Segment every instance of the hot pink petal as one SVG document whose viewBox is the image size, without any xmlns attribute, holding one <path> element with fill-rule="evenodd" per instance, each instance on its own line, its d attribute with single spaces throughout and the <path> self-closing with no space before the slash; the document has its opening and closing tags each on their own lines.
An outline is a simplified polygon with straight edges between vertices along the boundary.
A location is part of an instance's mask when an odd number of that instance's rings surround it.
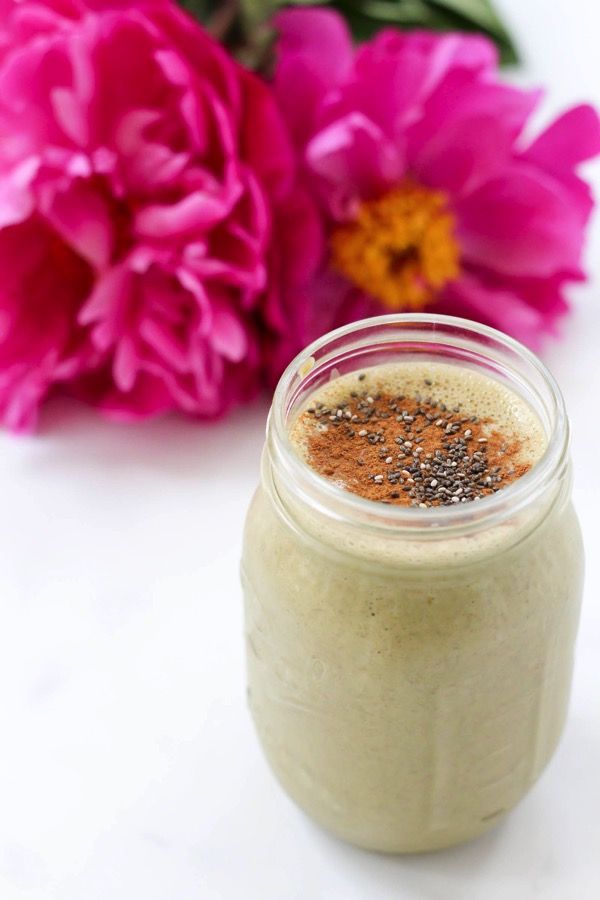
<svg viewBox="0 0 600 900">
<path fill-rule="evenodd" d="M 315 305 L 314 300 L 308 290 L 305 273 L 317 271 L 323 255 L 323 237 L 321 223 L 318 216 L 303 191 L 297 190 L 291 195 L 286 208 L 286 215 L 275 219 L 274 226 L 280 238 L 277 258 L 273 259 L 272 276 L 268 284 L 265 311 L 267 330 L 263 342 L 263 353 L 268 362 L 267 376 L 270 384 L 275 384 L 283 368 L 298 349 L 311 341 L 313 337 L 310 320 Z M 300 227 L 305 239 L 301 248 L 298 244 L 297 237 Z"/>
<path fill-rule="evenodd" d="M 327 9 L 291 9 L 281 12 L 274 18 L 273 23 L 279 34 L 278 50 L 281 59 L 292 56 L 302 59 L 321 82 L 324 87 L 334 86 L 348 75 L 352 64 L 353 52 L 351 36 L 343 18 Z"/>
<path fill-rule="evenodd" d="M 247 339 L 244 327 L 239 318 L 225 302 L 214 301 L 212 307 L 212 318 L 210 332 L 210 340 L 214 349 L 225 358 L 233 362 L 240 362 L 244 357 L 247 350 Z"/>
<path fill-rule="evenodd" d="M 472 276 L 464 275 L 447 288 L 446 303 L 450 302 L 450 307 L 468 317 L 488 324 L 500 330 L 511 333 L 521 341 L 537 349 L 544 329 L 544 315 L 542 311 L 528 304 L 525 299 L 512 290 L 486 285 Z"/>
<path fill-rule="evenodd" d="M 419 182 L 444 190 L 453 196 L 473 191 L 487 181 L 501 175 L 512 154 L 513 140 L 501 121 L 491 112 L 457 120 L 435 132 L 418 153 L 413 155 L 412 170 Z"/>
<path fill-rule="evenodd" d="M 166 322 L 157 317 L 153 318 L 147 317 L 140 324 L 140 335 L 143 339 L 156 353 L 164 362 L 168 368 L 180 373 L 189 372 L 190 368 L 186 347 L 182 345 L 181 340 L 176 331 Z"/>
<path fill-rule="evenodd" d="M 496 58 L 495 49 L 484 39 L 474 36 L 452 34 L 437 36 L 424 32 L 414 32 L 407 36 L 398 31 L 384 30 L 370 43 L 365 44 L 357 51 L 354 76 L 331 104 L 324 104 L 324 112 L 327 122 L 331 115 L 330 109 L 346 112 L 353 108 L 361 111 L 379 125 L 386 134 L 402 140 L 403 130 L 416 122 L 421 108 L 444 80 L 446 75 L 468 70 L 468 77 L 472 78 L 472 71 L 486 71 L 494 65 Z"/>
<path fill-rule="evenodd" d="M 115 384 L 120 391 L 127 393 L 134 387 L 137 376 L 139 365 L 138 355 L 136 349 L 135 343 L 131 336 L 125 335 L 116 343 L 112 371 Z"/>
<path fill-rule="evenodd" d="M 135 231 L 140 238 L 174 238 L 213 227 L 227 216 L 235 199 L 235 195 L 229 197 L 224 194 L 216 196 L 203 192 L 196 192 L 172 204 L 151 205 L 141 210 L 135 218 Z"/>
<path fill-rule="evenodd" d="M 4 177 L 0 178 L 0 228 L 20 222 L 28 218 L 35 207 L 31 184 L 39 164 L 35 158 L 29 158 L 18 164 L 9 172 L 5 173 Z"/>
<path fill-rule="evenodd" d="M 583 239 L 578 213 L 573 207 L 569 197 L 560 187 L 540 171 L 511 164 L 504 173 L 481 187 L 472 194 L 457 201 L 455 208 L 459 223 L 459 238 L 465 260 L 485 266 L 504 275 L 548 277 L 561 270 L 576 268 L 580 257 Z"/>
<path fill-rule="evenodd" d="M 96 282 L 93 289 L 78 313 L 78 324 L 83 327 L 97 322 L 106 334 L 106 347 L 117 337 L 118 325 L 114 330 L 107 327 L 109 323 L 117 318 L 119 310 L 123 308 L 126 303 L 131 283 L 132 272 L 126 265 L 119 265 L 104 273 Z"/>
<path fill-rule="evenodd" d="M 111 212 L 104 198 L 85 181 L 78 179 L 72 181 L 66 186 L 50 182 L 39 184 L 37 190 L 39 208 L 65 242 L 87 262 L 99 269 L 106 267 L 109 263 L 114 246 L 114 238 Z"/>
<path fill-rule="evenodd" d="M 600 119 L 595 109 L 588 105 L 579 105 L 567 111 L 538 136 L 522 154 L 523 158 L 545 170 L 560 174 L 566 172 L 570 173 L 579 164 L 598 155 L 600 151 Z"/>
<path fill-rule="evenodd" d="M 401 141 L 404 130 L 414 119 L 415 108 L 427 97 L 431 69 L 428 60 L 418 53 L 412 53 L 409 46 L 401 56 L 376 55 L 372 57 L 367 55 L 368 45 L 358 57 L 355 75 L 341 91 L 332 91 L 325 101 L 320 96 L 320 113 L 316 119 L 316 125 L 321 129 L 340 119 L 357 114 L 369 119 L 385 136 L 387 140 Z"/>
<path fill-rule="evenodd" d="M 386 57 L 396 57 L 407 51 L 430 61 L 430 85 L 437 83 L 450 71 L 458 69 L 468 70 L 477 75 L 493 74 L 497 68 L 498 54 L 495 45 L 483 36 L 457 33 L 440 34 L 432 31 L 418 30 L 407 32 L 389 28 L 383 30 L 370 42 L 357 51 L 356 65 L 359 70 L 365 59 Z"/>
<path fill-rule="evenodd" d="M 83 147 L 87 145 L 89 139 L 87 115 L 87 110 L 73 91 L 63 88 L 55 88 L 51 94 L 51 100 L 54 117 L 67 136 L 75 143 Z"/>
<path fill-rule="evenodd" d="M 549 127 L 525 150 L 520 154 L 520 158 L 540 169 L 553 174 L 569 197 L 572 205 L 579 213 L 582 226 L 586 224 L 593 208 L 594 203 L 592 194 L 588 184 L 575 174 L 576 167 L 581 163 L 596 156 L 600 151 L 600 119 L 597 112 L 591 107 L 583 105 L 568 111 Z"/>
<path fill-rule="evenodd" d="M 51 353 L 48 358 L 41 360 L 36 368 L 32 368 L 24 364 L 18 364 L 8 367 L 4 367 L 0 375 L 0 419 L 6 427 L 15 432 L 22 433 L 31 432 L 35 428 L 38 418 L 38 407 L 47 394 L 52 380 L 52 373 L 54 366 L 54 357 Z"/>
<path fill-rule="evenodd" d="M 334 123 L 319 133 L 306 147 L 306 159 L 311 172 L 324 183 L 331 213 L 334 218 L 343 219 L 347 218 L 352 209 L 352 204 L 359 198 L 364 199 L 376 196 L 399 180 L 404 172 L 404 160 L 400 149 L 390 142 L 375 124 L 358 112 Z"/>
<path fill-rule="evenodd" d="M 74 320 L 74 312 L 90 288 L 93 276 L 88 265 L 69 249 L 62 247 L 45 221 L 37 216 L 31 216 L 21 223 L 0 229 L 0 399 L 0 419 L 13 430 L 29 430 L 37 421 L 37 408 L 55 384 L 78 375 L 95 359 L 88 336 L 79 333 Z"/>
<path fill-rule="evenodd" d="M 314 118 L 324 94 L 345 78 L 350 70 L 352 59 L 352 42 L 346 26 L 342 19 L 329 11 L 322 9 L 284 11 L 274 18 L 274 24 L 280 34 L 278 45 L 278 64 L 274 80 L 275 93 L 280 99 L 280 107 L 294 138 L 299 141 L 307 140 L 315 124 Z"/>
<path fill-rule="evenodd" d="M 74 392 L 77 396 L 100 409 L 106 417 L 118 421 L 131 421 L 157 415 L 171 409 L 173 405 L 173 397 L 167 386 L 159 377 L 144 373 L 139 374 L 131 391 L 123 393 L 114 386 L 111 372 L 104 372 L 100 370 L 91 376 L 81 379 L 74 387 Z"/>
<path fill-rule="evenodd" d="M 490 80 L 480 81 L 474 80 L 472 74 L 463 70 L 452 70 L 443 80 L 426 101 L 421 114 L 407 132 L 409 158 L 416 161 L 422 152 L 426 151 L 429 141 L 436 140 L 448 129 L 489 116 L 493 114 L 496 121 L 496 131 L 500 131 L 513 144 L 521 133 L 528 119 L 539 103 L 542 96 L 540 90 L 525 91 Z"/>
<path fill-rule="evenodd" d="M 288 193 L 293 179 L 295 160 L 291 141 L 275 106 L 266 100 L 269 96 L 267 86 L 249 73 L 244 82 L 244 100 L 247 112 L 240 138 L 244 154 L 253 171 L 275 196 Z"/>
</svg>

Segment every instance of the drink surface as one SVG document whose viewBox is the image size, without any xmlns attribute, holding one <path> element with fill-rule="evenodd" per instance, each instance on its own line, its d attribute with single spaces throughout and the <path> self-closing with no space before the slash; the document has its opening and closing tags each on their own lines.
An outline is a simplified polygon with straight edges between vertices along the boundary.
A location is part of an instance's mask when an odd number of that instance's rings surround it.
<svg viewBox="0 0 600 900">
<path fill-rule="evenodd" d="M 529 405 L 502 382 L 467 368 L 444 363 L 405 362 L 371 368 L 337 378 L 318 389 L 305 404 L 289 431 L 296 450 L 315 471 L 349 491 L 386 504 L 423 507 L 463 504 L 493 494 L 525 474 L 542 457 L 547 441 L 541 422 Z"/>
</svg>

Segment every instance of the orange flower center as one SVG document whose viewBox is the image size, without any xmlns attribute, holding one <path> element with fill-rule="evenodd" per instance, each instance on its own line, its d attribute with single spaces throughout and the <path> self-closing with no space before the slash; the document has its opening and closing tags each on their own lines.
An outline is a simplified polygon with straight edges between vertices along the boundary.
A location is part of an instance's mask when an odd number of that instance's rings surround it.
<svg viewBox="0 0 600 900">
<path fill-rule="evenodd" d="M 455 221 L 444 194 L 408 181 L 378 199 L 363 202 L 354 221 L 337 227 L 332 233 L 330 241 L 333 268 L 363 290 L 393 310 L 422 308 L 432 301 L 444 285 L 459 274 L 460 248 L 455 236 Z"/>
</svg>

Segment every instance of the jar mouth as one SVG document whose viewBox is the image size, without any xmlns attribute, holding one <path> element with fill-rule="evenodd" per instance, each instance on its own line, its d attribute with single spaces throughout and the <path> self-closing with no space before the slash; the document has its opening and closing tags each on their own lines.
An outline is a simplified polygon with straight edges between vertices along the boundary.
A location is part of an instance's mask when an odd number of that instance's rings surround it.
<svg viewBox="0 0 600 900">
<path fill-rule="evenodd" d="M 473 531 L 499 523 L 528 506 L 562 476 L 568 461 L 569 427 L 563 398 L 555 379 L 537 356 L 517 341 L 496 329 L 465 319 L 446 315 L 410 313 L 374 317 L 358 321 L 329 332 L 313 342 L 294 358 L 282 375 L 276 389 L 267 427 L 267 445 L 277 477 L 295 496 L 323 514 L 348 524 L 390 531 L 439 534 L 457 530 Z M 302 403 L 327 377 L 377 364 L 375 357 L 398 362 L 403 354 L 426 355 L 436 361 L 453 361 L 484 369 L 493 376 L 504 378 L 533 408 L 538 415 L 546 432 L 547 444 L 542 456 L 528 472 L 496 493 L 482 498 L 479 502 L 425 508 L 383 504 L 346 490 L 314 470 L 295 449 L 289 437 L 290 424 Z"/>
</svg>

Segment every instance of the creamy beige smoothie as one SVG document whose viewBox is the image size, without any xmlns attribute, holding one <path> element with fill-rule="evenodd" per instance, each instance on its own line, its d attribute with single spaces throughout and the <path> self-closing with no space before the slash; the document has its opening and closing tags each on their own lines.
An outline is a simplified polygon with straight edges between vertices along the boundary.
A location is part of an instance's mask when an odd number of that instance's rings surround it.
<svg viewBox="0 0 600 900">
<path fill-rule="evenodd" d="M 582 580 L 582 549 L 577 521 L 569 501 L 569 475 L 564 473 L 531 503 L 518 502 L 501 516 L 486 514 L 536 469 L 551 438 L 533 407 L 511 387 L 490 375 L 455 363 L 410 361 L 364 368 L 322 383 L 305 399 L 288 424 L 289 451 L 330 486 L 361 504 L 359 523 L 299 494 L 265 453 L 262 482 L 248 515 L 242 570 L 246 599 L 249 699 L 258 734 L 271 767 L 290 796 L 318 822 L 340 836 L 365 848 L 393 852 L 429 851 L 470 839 L 492 827 L 529 790 L 551 757 L 563 728 L 569 693 Z M 461 527 L 428 520 L 447 508 L 460 508 L 466 517 Z M 419 525 L 416 529 L 385 520 L 401 510 Z"/>
</svg>

